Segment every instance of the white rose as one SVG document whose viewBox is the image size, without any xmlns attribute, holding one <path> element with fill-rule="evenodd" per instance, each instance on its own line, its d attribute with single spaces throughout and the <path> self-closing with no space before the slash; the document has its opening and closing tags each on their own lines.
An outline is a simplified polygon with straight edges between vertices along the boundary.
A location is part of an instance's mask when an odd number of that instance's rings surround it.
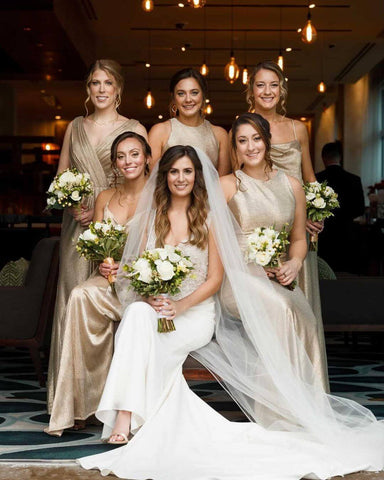
<svg viewBox="0 0 384 480">
<path fill-rule="evenodd" d="M 83 181 L 83 174 L 79 173 L 76 175 L 75 176 L 75 180 L 77 184 L 80 184 L 81 181 Z"/>
<path fill-rule="evenodd" d="M 256 263 L 262 266 L 264 266 L 268 265 L 271 260 L 271 256 L 267 253 L 269 252 L 257 252 L 255 256 L 255 259 Z"/>
<path fill-rule="evenodd" d="M 79 195 L 79 191 L 76 190 L 72 192 L 71 196 L 72 200 L 78 202 L 81 198 L 80 193 Z"/>
<path fill-rule="evenodd" d="M 47 199 L 47 205 L 50 206 L 54 205 L 56 202 L 55 198 L 51 197 Z"/>
<path fill-rule="evenodd" d="M 105 235 L 106 234 L 109 232 L 110 232 L 111 228 L 111 224 L 107 223 L 105 223 L 101 225 L 101 229 Z"/>
<path fill-rule="evenodd" d="M 69 172 L 63 172 L 60 177 L 59 180 L 59 185 L 63 186 L 65 185 L 74 183 L 76 181 L 76 177 L 73 173 L 68 171 Z"/>
<path fill-rule="evenodd" d="M 49 187 L 48 192 L 51 193 L 54 191 L 55 187 L 55 183 L 53 182 L 52 182 Z"/>
<path fill-rule="evenodd" d="M 166 261 L 158 260 L 155 262 L 157 270 L 161 279 L 165 281 L 172 279 L 174 275 L 174 271 L 173 266 L 169 261 L 165 260 Z"/>
<path fill-rule="evenodd" d="M 98 230 L 102 229 L 103 225 L 101 222 L 96 222 L 94 223 L 94 227 L 97 231 Z"/>
<path fill-rule="evenodd" d="M 325 196 L 330 197 L 334 194 L 334 190 L 331 187 L 327 186 L 324 190 L 324 192 Z"/>
<path fill-rule="evenodd" d="M 158 255 L 161 260 L 166 260 L 166 259 L 168 256 L 167 250 L 164 248 L 157 248 L 156 251 Z"/>
<path fill-rule="evenodd" d="M 60 198 L 64 197 L 64 193 L 60 190 L 56 190 L 54 193 L 58 199 L 62 199 Z"/>
<path fill-rule="evenodd" d="M 184 259 L 183 258 L 178 262 L 178 266 L 181 271 L 185 273 L 189 270 L 190 267 L 192 267 L 192 262 L 188 261 L 190 260 Z"/>
<path fill-rule="evenodd" d="M 98 238 L 97 235 L 93 234 L 90 229 L 88 229 L 84 231 L 82 235 L 82 239 L 86 241 L 94 241 Z"/>
<path fill-rule="evenodd" d="M 140 258 L 133 265 L 133 267 L 139 275 L 138 279 L 146 283 L 150 283 L 150 282 L 152 278 L 152 271 L 149 263 L 146 259 Z"/>
<path fill-rule="evenodd" d="M 317 196 L 313 193 L 309 192 L 306 195 L 306 199 L 307 201 L 311 201 L 315 199 L 316 197 Z"/>
<path fill-rule="evenodd" d="M 117 224 L 116 226 L 115 224 L 115 230 L 120 232 L 124 230 L 124 227 L 121 225 Z"/>
<path fill-rule="evenodd" d="M 322 209 L 323 208 L 325 208 L 326 204 L 326 203 L 323 198 L 319 197 L 321 198 L 316 198 L 313 202 L 314 207 Z"/>
</svg>

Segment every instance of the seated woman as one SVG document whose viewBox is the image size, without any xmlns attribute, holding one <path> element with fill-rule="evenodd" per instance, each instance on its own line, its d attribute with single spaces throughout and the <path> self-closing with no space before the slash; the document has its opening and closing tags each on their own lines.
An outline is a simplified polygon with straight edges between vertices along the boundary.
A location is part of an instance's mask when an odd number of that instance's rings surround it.
<svg viewBox="0 0 384 480">
<path fill-rule="evenodd" d="M 317 321 L 309 304 L 299 286 L 290 291 L 287 287 L 296 280 L 307 253 L 307 245 L 305 232 L 306 216 L 306 206 L 305 197 L 301 184 L 297 179 L 274 167 L 271 157 L 271 137 L 269 123 L 260 114 L 248 113 L 239 116 L 234 122 L 232 128 L 232 152 L 234 157 L 235 173 L 221 178 L 221 182 L 227 202 L 241 229 L 241 248 L 245 249 L 247 236 L 253 232 L 256 227 L 272 227 L 280 232 L 285 227 L 289 233 L 290 243 L 286 259 L 279 268 L 266 268 L 267 276 L 273 280 L 273 285 L 280 301 L 285 305 L 286 313 L 283 321 L 293 324 L 296 332 L 305 347 L 318 379 L 324 389 L 328 391 L 328 382 L 327 365 L 324 339 L 318 337 Z M 286 323 L 281 323 L 280 330 L 282 337 L 287 336 Z M 291 363 L 297 362 L 296 351 L 292 350 Z M 228 301 L 231 297 L 227 294 L 225 302 L 229 309 Z"/>
<path fill-rule="evenodd" d="M 115 274 L 119 266 L 103 263 L 99 264 L 99 274 L 92 276 L 86 281 L 73 289 L 69 298 L 65 313 L 65 326 L 62 353 L 59 364 L 59 372 L 49 425 L 44 432 L 60 436 L 64 429 L 75 426 L 76 429 L 84 428 L 86 419 L 95 413 L 103 389 L 113 352 L 114 322 L 121 320 L 121 305 L 116 295 L 112 292 L 107 279 L 109 274 Z M 96 201 L 94 221 L 111 220 L 113 224 L 125 225 L 128 231 L 130 221 L 135 211 L 138 199 L 145 184 L 151 150 L 143 136 L 133 132 L 124 132 L 115 139 L 111 147 L 111 162 L 117 178 L 121 175 L 124 181 L 99 194 Z"/>
<path fill-rule="evenodd" d="M 168 299 L 158 297 L 132 303 L 126 277 L 119 276 L 119 295 L 123 305 L 127 306 L 116 336 L 115 351 L 97 415 L 104 423 L 103 437 L 111 443 L 126 443 L 129 435 L 134 435 L 126 446 L 78 460 L 85 469 L 98 468 L 104 476 L 112 472 L 120 478 L 166 480 L 245 480 L 298 480 L 309 475 L 313 478 L 323 479 L 360 470 L 378 470 L 384 467 L 382 448 L 384 428 L 366 409 L 349 400 L 328 396 L 319 386 L 308 358 L 293 326 L 282 336 L 279 330 L 280 319 L 287 311 L 261 268 L 258 277 L 250 275 L 242 260 L 233 223 L 212 164 L 205 154 L 190 147 L 175 146 L 166 151 L 143 191 L 121 263 L 130 263 L 143 249 L 169 244 L 178 246 L 194 262 L 194 276 L 184 280 L 179 295 Z M 280 421 L 267 428 L 261 423 L 229 422 L 190 390 L 182 374 L 182 363 L 192 350 L 219 378 L 251 419 L 256 419 L 254 406 L 258 403 L 280 414 Z M 222 279 L 223 265 L 233 291 L 240 318 L 233 321 L 223 313 L 215 295 Z M 157 329 L 157 312 L 161 310 L 163 315 L 174 320 L 176 331 L 160 334 Z M 301 362 L 299 370 L 290 362 L 285 337 L 295 345 Z M 154 198 L 156 210 L 151 212 Z"/>
</svg>

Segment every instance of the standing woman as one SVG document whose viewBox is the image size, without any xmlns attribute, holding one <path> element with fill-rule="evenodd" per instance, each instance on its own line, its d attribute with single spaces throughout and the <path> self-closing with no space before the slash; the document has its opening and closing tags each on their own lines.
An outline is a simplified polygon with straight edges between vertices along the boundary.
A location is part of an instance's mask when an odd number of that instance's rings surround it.
<svg viewBox="0 0 384 480">
<path fill-rule="evenodd" d="M 171 96 L 170 109 L 171 119 L 154 125 L 149 133 L 149 141 L 152 151 L 153 166 L 167 149 L 175 145 L 189 145 L 200 148 L 207 154 L 216 168 L 220 176 L 230 173 L 231 169 L 230 163 L 227 132 L 221 127 L 213 125 L 203 117 L 207 96 L 207 86 L 205 78 L 196 70 L 188 67 L 175 73 L 171 79 L 169 88 Z"/>
<path fill-rule="evenodd" d="M 249 111 L 258 113 L 268 120 L 272 137 L 271 142 L 271 157 L 275 166 L 302 182 L 315 182 L 316 178 L 313 170 L 310 156 L 308 135 L 306 127 L 302 122 L 285 117 L 288 91 L 287 84 L 283 72 L 277 64 L 271 61 L 258 63 L 250 77 L 247 89 L 246 98 L 249 105 Z M 314 252 L 309 251 L 299 277 L 299 283 L 311 306 L 319 323 L 319 336 L 323 339 L 323 332 L 318 275 L 317 256 Z M 313 222 L 307 219 L 306 224 L 306 230 L 310 235 L 321 232 L 323 228 L 323 224 L 319 222 Z"/>
<path fill-rule="evenodd" d="M 74 287 L 88 278 L 92 270 L 92 264 L 79 256 L 75 249 L 75 242 L 79 235 L 92 220 L 94 213 L 94 203 L 97 195 L 111 185 L 113 178 L 110 159 L 111 144 L 116 136 L 125 131 L 134 131 L 146 137 L 146 130 L 137 120 L 129 119 L 119 114 L 117 109 L 120 104 L 124 83 L 121 67 L 118 63 L 112 60 L 107 59 L 96 61 L 91 67 L 86 82 L 87 97 L 85 104 L 87 115 L 76 117 L 68 126 L 64 139 L 58 169 L 58 174 L 70 167 L 75 167 L 81 172 L 86 172 L 90 174 L 94 189 L 93 196 L 89 197 L 79 212 L 74 209 L 66 209 L 63 215 L 62 230 L 60 246 L 60 261 L 59 278 L 53 325 L 48 375 L 48 412 L 50 412 L 55 392 L 65 316 L 65 309 L 70 293 Z M 88 115 L 87 104 L 90 100 L 95 110 Z"/>
</svg>

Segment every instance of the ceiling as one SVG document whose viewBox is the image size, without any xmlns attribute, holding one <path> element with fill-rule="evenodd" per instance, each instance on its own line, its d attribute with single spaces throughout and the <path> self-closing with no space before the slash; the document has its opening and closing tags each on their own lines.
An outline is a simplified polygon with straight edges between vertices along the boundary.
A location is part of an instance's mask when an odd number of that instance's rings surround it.
<svg viewBox="0 0 384 480">
<path fill-rule="evenodd" d="M 199 68 L 205 55 L 210 70 L 208 78 L 210 99 L 214 110 L 212 117 L 214 122 L 228 126 L 236 114 L 246 110 L 244 87 L 239 80 L 231 86 L 223 77 L 224 66 L 228 61 L 232 43 L 238 64 L 251 66 L 262 60 L 277 58 L 280 48 L 293 48 L 291 52 L 284 52 L 286 74 L 289 80 L 289 95 L 288 110 L 291 114 L 307 115 L 312 113 L 324 103 L 330 103 L 336 94 L 338 84 L 356 81 L 384 58 L 384 2 L 380 0 L 319 0 L 315 8 L 311 10 L 313 22 L 318 31 L 317 41 L 311 45 L 303 44 L 296 29 L 305 25 L 308 0 L 233 0 L 233 10 L 231 0 L 208 0 L 203 9 L 179 8 L 176 0 L 155 0 L 155 8 L 150 14 L 143 11 L 139 0 L 0 0 L 0 82 L 13 85 L 16 93 L 17 107 L 25 115 L 38 119 L 52 119 L 57 112 L 66 120 L 83 113 L 84 92 L 83 81 L 88 65 L 97 58 L 114 58 L 123 65 L 126 78 L 126 84 L 121 113 L 138 118 L 148 126 L 158 121 L 158 114 L 167 115 L 169 79 L 176 70 L 189 66 Z M 143 103 L 149 80 L 149 70 L 144 66 L 150 54 L 152 64 L 150 84 L 156 103 L 153 109 L 147 110 Z M 316 87 L 322 77 L 329 87 L 325 95 L 317 94 Z M 184 44 L 189 46 L 185 52 L 180 51 Z M 233 35 L 230 27 L 233 14 Z M 149 54 L 149 38 L 152 48 Z"/>
</svg>

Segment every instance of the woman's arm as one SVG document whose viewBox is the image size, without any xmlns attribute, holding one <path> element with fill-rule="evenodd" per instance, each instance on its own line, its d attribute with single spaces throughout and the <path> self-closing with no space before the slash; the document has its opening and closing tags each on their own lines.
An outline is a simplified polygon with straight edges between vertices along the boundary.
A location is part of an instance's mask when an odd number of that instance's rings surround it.
<svg viewBox="0 0 384 480">
<path fill-rule="evenodd" d="M 288 177 L 292 187 L 295 198 L 295 212 L 293 225 L 289 237 L 290 243 L 288 253 L 288 260 L 279 268 L 273 270 L 279 283 L 284 286 L 290 285 L 296 278 L 301 268 L 307 253 L 307 246 L 305 230 L 306 220 L 306 204 L 305 195 L 302 186 L 298 180 L 292 177 Z"/>
<path fill-rule="evenodd" d="M 220 183 L 226 202 L 228 203 L 235 194 L 237 190 L 237 182 L 236 178 L 234 174 L 230 174 L 220 178 Z"/>
<path fill-rule="evenodd" d="M 153 168 L 159 160 L 161 158 L 162 150 L 168 139 L 170 135 L 171 130 L 169 121 L 156 124 L 151 128 L 148 136 L 148 140 L 151 147 L 152 153 L 152 158 L 150 166 L 150 172 Z"/>
<path fill-rule="evenodd" d="M 206 281 L 201 285 L 191 294 L 177 301 L 174 301 L 168 298 L 158 297 L 153 297 L 149 302 L 157 312 L 161 307 L 163 315 L 171 320 L 185 311 L 210 297 L 217 292 L 221 285 L 223 277 L 223 268 L 212 230 L 210 228 L 208 242 L 208 271 Z"/>
<path fill-rule="evenodd" d="M 217 126 L 212 125 L 213 132 L 219 144 L 219 152 L 217 168 L 220 177 L 226 175 L 230 174 L 232 170 L 230 158 L 229 153 L 229 143 L 228 134 L 224 128 Z"/>
<path fill-rule="evenodd" d="M 62 173 L 65 170 L 70 167 L 69 145 L 70 141 L 70 137 L 72 129 L 72 122 L 70 122 L 66 130 L 64 137 L 63 144 L 61 150 L 57 173 L 58 174 Z"/>
</svg>

